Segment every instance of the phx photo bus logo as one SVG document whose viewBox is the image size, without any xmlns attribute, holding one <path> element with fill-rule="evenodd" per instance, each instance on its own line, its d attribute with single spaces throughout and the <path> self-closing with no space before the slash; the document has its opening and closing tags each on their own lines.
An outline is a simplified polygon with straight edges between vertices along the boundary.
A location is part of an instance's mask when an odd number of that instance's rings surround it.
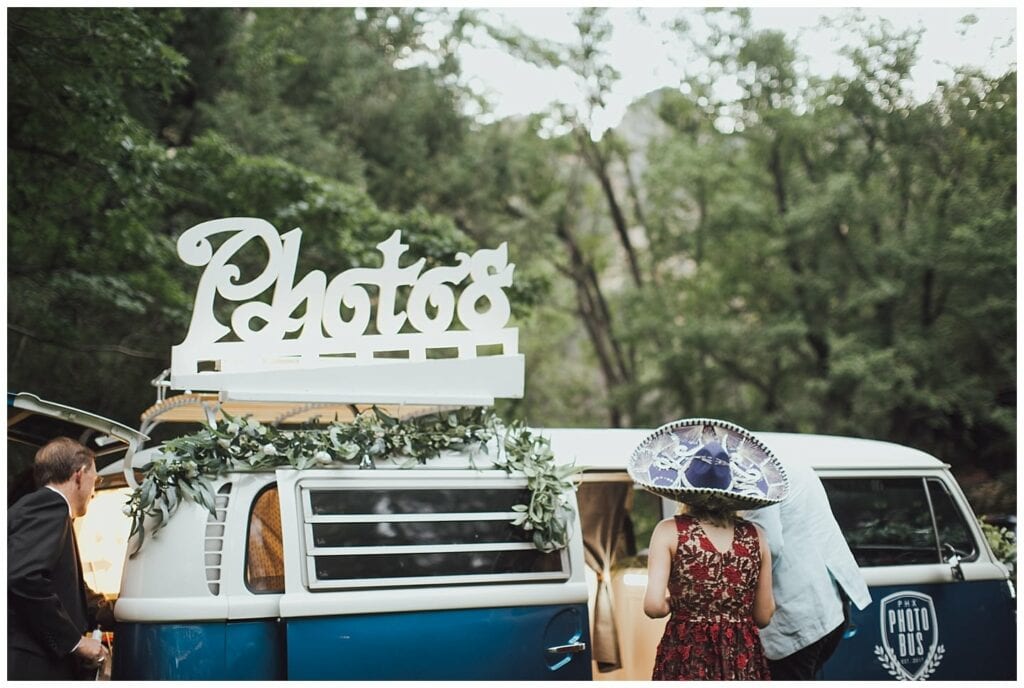
<svg viewBox="0 0 1024 688">
<path fill-rule="evenodd" d="M 875 655 L 891 676 L 899 680 L 925 680 L 936 670 L 945 652 L 944 646 L 938 644 L 938 627 L 934 604 L 931 597 L 925 594 L 909 591 L 901 591 L 889 595 L 882 599 L 880 605 L 881 639 L 883 644 L 875 647 Z"/>
</svg>

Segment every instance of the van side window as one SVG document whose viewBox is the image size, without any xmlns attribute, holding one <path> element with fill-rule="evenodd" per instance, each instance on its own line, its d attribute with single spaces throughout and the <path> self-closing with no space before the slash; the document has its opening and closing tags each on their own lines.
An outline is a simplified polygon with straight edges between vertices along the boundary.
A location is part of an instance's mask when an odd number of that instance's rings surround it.
<svg viewBox="0 0 1024 688">
<path fill-rule="evenodd" d="M 512 508 L 515 504 L 528 504 L 530 496 L 524 485 L 503 479 L 482 485 L 480 480 L 457 484 L 418 486 L 411 482 L 398 486 L 391 480 L 374 481 L 361 478 L 356 485 L 339 486 L 337 481 L 306 480 L 300 484 L 304 523 L 303 542 L 310 590 L 323 590 L 375 587 L 403 587 L 424 585 L 563 580 L 568 578 L 567 552 L 542 553 L 533 546 L 530 533 L 511 523 L 517 514 Z"/>
<path fill-rule="evenodd" d="M 257 593 L 284 593 L 284 573 L 282 531 L 277 485 L 271 485 L 260 492 L 254 501 L 249 520 L 245 564 L 245 582 L 250 591 Z"/>
<path fill-rule="evenodd" d="M 940 535 L 963 552 L 975 552 L 971 537 L 955 504 L 939 482 L 922 478 L 907 477 L 903 478 L 827 478 L 823 480 L 835 516 L 859 565 L 864 566 L 880 566 L 939 563 L 946 559 L 940 553 Z"/>
<path fill-rule="evenodd" d="M 927 483 L 935 515 L 940 544 L 943 548 L 943 559 L 948 561 L 952 553 L 945 546 L 953 547 L 962 561 L 972 561 L 978 558 L 979 552 L 962 512 L 958 509 L 947 487 L 942 481 L 935 479 L 928 479 Z"/>
</svg>

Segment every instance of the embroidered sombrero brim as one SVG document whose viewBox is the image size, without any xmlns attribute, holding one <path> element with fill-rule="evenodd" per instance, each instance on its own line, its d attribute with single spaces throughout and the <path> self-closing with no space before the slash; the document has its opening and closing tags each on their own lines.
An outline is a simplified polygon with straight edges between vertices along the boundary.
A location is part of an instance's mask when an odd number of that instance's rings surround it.
<svg viewBox="0 0 1024 688">
<path fill-rule="evenodd" d="M 734 424 L 714 419 L 696 418 L 676 421 L 660 427 L 640 443 L 628 461 L 627 468 L 630 477 L 641 487 L 658 495 L 689 504 L 740 510 L 763 507 L 783 501 L 788 491 L 788 481 L 782 465 L 766 446 L 748 431 Z"/>
</svg>

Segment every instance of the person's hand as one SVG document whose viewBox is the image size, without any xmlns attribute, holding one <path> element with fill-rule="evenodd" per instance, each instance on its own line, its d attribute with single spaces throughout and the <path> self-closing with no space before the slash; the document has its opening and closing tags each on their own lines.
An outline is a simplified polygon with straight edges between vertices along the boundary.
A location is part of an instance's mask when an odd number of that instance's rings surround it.
<svg viewBox="0 0 1024 688">
<path fill-rule="evenodd" d="M 74 652 L 74 654 L 81 658 L 90 666 L 97 667 L 101 666 L 109 657 L 109 651 L 100 641 L 89 637 L 84 637 Z"/>
</svg>

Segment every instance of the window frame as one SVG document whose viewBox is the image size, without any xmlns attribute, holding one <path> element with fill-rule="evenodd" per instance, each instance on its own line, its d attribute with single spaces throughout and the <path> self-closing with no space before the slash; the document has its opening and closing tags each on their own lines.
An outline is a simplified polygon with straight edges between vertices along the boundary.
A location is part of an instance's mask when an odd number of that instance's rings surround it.
<svg viewBox="0 0 1024 688">
<path fill-rule="evenodd" d="M 830 481 L 853 480 L 873 480 L 918 479 L 929 511 L 929 519 L 936 557 L 935 561 L 898 564 L 857 564 L 863 570 L 879 570 L 906 567 L 937 566 L 948 567 L 949 563 L 942 551 L 942 543 L 935 508 L 928 482 L 937 482 L 945 492 L 957 514 L 964 524 L 967 532 L 971 539 L 973 549 L 969 556 L 961 559 L 963 563 L 981 562 L 982 547 L 979 539 L 980 533 L 976 527 L 971 524 L 971 511 L 966 509 L 959 492 L 951 488 L 943 471 L 897 470 L 876 471 L 858 470 L 832 470 L 816 471 L 823 484 L 827 485 Z M 835 504 L 830 495 L 830 505 L 835 513 Z M 844 541 L 848 543 L 847 532 L 843 530 Z"/>
<path fill-rule="evenodd" d="M 383 555 L 449 552 L 536 550 L 532 542 L 479 543 L 420 545 L 383 545 L 344 547 L 316 547 L 312 525 L 319 523 L 367 523 L 385 520 L 380 514 L 359 514 L 329 515 L 312 513 L 311 491 L 324 489 L 335 492 L 349 492 L 385 489 L 435 491 L 439 489 L 461 490 L 498 489 L 521 492 L 528 486 L 525 478 L 509 478 L 504 473 L 470 476 L 427 475 L 417 471 L 418 475 L 398 476 L 382 471 L 379 475 L 340 476 L 336 479 L 319 477 L 300 478 L 295 485 L 301 537 L 299 543 L 306 589 L 312 592 L 340 591 L 379 588 L 400 589 L 502 583 L 556 583 L 570 581 L 571 571 L 568 547 L 558 553 L 561 565 L 558 571 L 543 572 L 467 574 L 339 579 L 318 579 L 316 572 L 316 556 Z M 485 520 L 513 520 L 519 513 L 512 511 L 496 512 L 448 512 L 421 514 L 392 514 L 387 520 L 414 522 Z"/>
<path fill-rule="evenodd" d="M 286 590 L 286 576 L 285 553 L 283 545 L 284 535 L 284 520 L 281 516 L 280 505 L 280 494 L 277 481 L 272 481 L 261 487 L 253 496 L 250 501 L 247 513 L 245 532 L 245 545 L 242 564 L 242 583 L 246 590 L 253 595 L 283 595 Z M 279 524 L 282 534 L 282 546 L 281 573 L 282 585 L 280 590 L 255 590 L 250 586 L 248 573 L 250 560 L 250 540 L 256 506 L 265 493 L 272 490 L 277 493 Z"/>
<path fill-rule="evenodd" d="M 928 496 L 938 541 L 940 558 L 945 564 L 949 561 L 941 548 L 948 543 L 942 542 L 937 513 L 934 506 L 930 484 L 936 484 L 945 494 L 965 527 L 965 531 L 971 538 L 971 551 L 963 553 L 959 559 L 960 563 L 967 563 L 979 561 L 981 554 L 981 544 L 971 529 L 970 520 L 966 518 L 960 505 L 947 483 L 936 476 L 925 476 L 925 489 Z"/>
</svg>

